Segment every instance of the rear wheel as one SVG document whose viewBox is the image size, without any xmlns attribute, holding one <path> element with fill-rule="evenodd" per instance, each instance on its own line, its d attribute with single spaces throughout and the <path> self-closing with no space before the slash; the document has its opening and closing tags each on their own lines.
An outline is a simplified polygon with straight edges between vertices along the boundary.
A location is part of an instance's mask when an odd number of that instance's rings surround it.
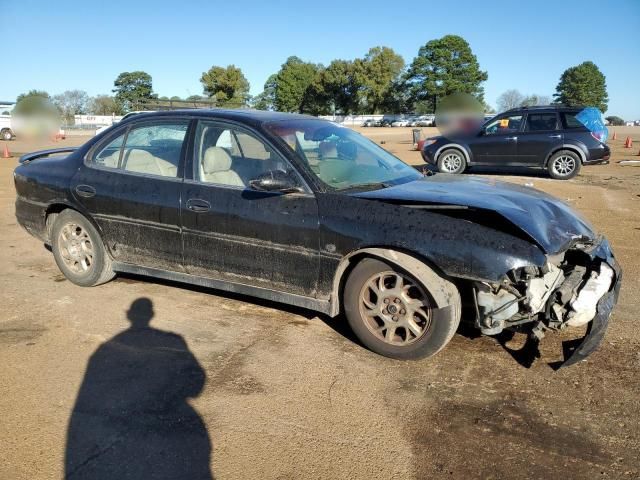
<svg viewBox="0 0 640 480">
<path fill-rule="evenodd" d="M 112 269 L 110 258 L 95 227 L 81 214 L 72 210 L 64 210 L 56 218 L 51 231 L 52 250 L 58 267 L 68 280 L 80 286 L 96 286 L 111 280 L 115 275 Z"/>
<path fill-rule="evenodd" d="M 456 149 L 451 148 L 444 151 L 438 158 L 438 170 L 443 173 L 460 174 L 464 172 L 467 166 L 467 163 L 463 153 Z"/>
<path fill-rule="evenodd" d="M 365 259 L 354 268 L 346 282 L 344 293 L 344 306 L 347 319 L 353 331 L 363 344 L 376 353 L 393 358 L 406 359 L 415 359 L 428 357 L 434 355 L 448 343 L 457 329 L 460 318 L 460 298 L 456 289 L 451 308 L 437 308 L 429 289 L 441 287 L 434 285 L 424 286 L 410 275 L 396 267 L 374 259 Z"/>
<path fill-rule="evenodd" d="M 10 130 L 6 129 L 4 131 L 3 129 L 0 135 L 4 141 L 10 141 L 13 137 L 12 133 Z"/>
<path fill-rule="evenodd" d="M 581 164 L 580 157 L 575 152 L 567 150 L 562 150 L 557 152 L 549 159 L 547 168 L 551 177 L 555 179 L 566 180 L 575 177 L 580 170 Z"/>
</svg>

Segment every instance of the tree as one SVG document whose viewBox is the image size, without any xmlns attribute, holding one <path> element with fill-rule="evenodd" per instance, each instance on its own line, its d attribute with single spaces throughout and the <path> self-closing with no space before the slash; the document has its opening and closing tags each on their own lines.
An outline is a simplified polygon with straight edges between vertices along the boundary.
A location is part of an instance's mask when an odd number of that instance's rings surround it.
<svg viewBox="0 0 640 480">
<path fill-rule="evenodd" d="M 521 106 L 522 103 L 525 97 L 516 89 L 509 89 L 504 92 L 498 97 L 497 102 L 497 109 L 501 112 L 514 108 Z"/>
<path fill-rule="evenodd" d="M 615 126 L 623 126 L 625 125 L 625 121 L 620 117 L 616 116 L 608 116 L 604 118 L 609 122 L 610 125 Z"/>
<path fill-rule="evenodd" d="M 556 92 L 553 96 L 555 97 L 557 102 L 569 106 L 590 106 L 599 108 L 603 113 L 607 110 L 608 104 L 608 96 L 606 88 L 606 81 L 605 77 L 596 65 L 592 61 L 587 61 L 577 66 L 571 67 L 564 71 L 556 88 Z"/>
<path fill-rule="evenodd" d="M 54 96 L 52 100 L 54 105 L 58 108 L 63 118 L 67 124 L 72 124 L 75 115 L 80 115 L 86 113 L 89 100 L 88 94 L 82 90 L 69 90 Z"/>
<path fill-rule="evenodd" d="M 319 105 L 318 98 L 318 87 L 319 77 L 322 67 L 318 65 L 306 62 L 295 56 L 291 56 L 285 62 L 275 77 L 274 104 L 275 109 L 279 111 L 305 113 L 314 113 Z M 312 85 L 316 88 L 311 89 Z"/>
<path fill-rule="evenodd" d="M 55 113 L 57 109 L 51 104 L 49 95 L 46 91 L 34 90 L 21 94 L 16 99 L 16 104 L 13 110 L 13 114 L 20 115 L 27 115 L 42 114 L 51 115 Z"/>
<path fill-rule="evenodd" d="M 329 66 L 320 72 L 320 89 L 313 85 L 312 92 L 316 98 L 317 103 L 324 103 L 325 109 L 346 115 L 357 112 L 359 104 L 361 85 L 358 78 L 357 66 L 354 62 L 345 60 L 333 60 Z"/>
<path fill-rule="evenodd" d="M 215 99 L 217 105 L 236 108 L 246 106 L 249 99 L 249 91 L 250 85 L 240 69 L 234 65 L 230 65 L 225 68 L 220 66 L 212 66 L 208 71 L 203 73 L 200 80 L 203 85 L 204 93 L 210 98 Z"/>
<path fill-rule="evenodd" d="M 362 94 L 366 107 L 367 113 L 375 113 L 379 112 L 381 104 L 386 101 L 393 103 L 394 93 L 392 88 L 404 85 L 398 81 L 405 65 L 404 59 L 390 48 L 378 46 L 370 49 L 363 59 L 356 60 L 355 64 L 357 68 L 356 72 L 358 81 L 362 86 Z"/>
<path fill-rule="evenodd" d="M 90 99 L 87 106 L 87 110 L 90 114 L 97 115 L 120 115 L 124 114 L 122 104 L 116 100 L 113 96 L 107 95 L 98 95 Z"/>
<path fill-rule="evenodd" d="M 535 106 L 548 105 L 552 102 L 549 96 L 535 94 L 531 94 L 523 98 L 520 105 L 524 107 Z"/>
<path fill-rule="evenodd" d="M 272 74 L 266 81 L 262 92 L 253 98 L 251 104 L 252 108 L 259 110 L 274 110 L 275 104 L 276 74 Z"/>
<path fill-rule="evenodd" d="M 115 89 L 111 90 L 115 93 L 115 98 L 123 107 L 126 111 L 138 108 L 140 103 L 158 97 L 153 93 L 152 82 L 152 78 L 148 73 L 141 71 L 136 71 L 132 72 L 124 72 L 119 75 L 114 82 Z"/>
<path fill-rule="evenodd" d="M 479 64 L 468 43 L 462 37 L 455 35 L 447 35 L 442 38 L 430 41 L 420 48 L 418 53 L 409 68 L 407 75 L 414 101 L 427 101 L 434 111 L 438 100 L 455 92 L 467 93 L 472 95 L 480 101 L 483 102 L 484 90 L 481 83 L 488 79 L 487 72 L 481 70 Z"/>
</svg>

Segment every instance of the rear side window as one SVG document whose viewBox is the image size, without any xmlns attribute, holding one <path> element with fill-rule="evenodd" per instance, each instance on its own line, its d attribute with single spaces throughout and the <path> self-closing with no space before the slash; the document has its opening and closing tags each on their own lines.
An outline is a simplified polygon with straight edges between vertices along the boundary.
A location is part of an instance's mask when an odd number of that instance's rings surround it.
<svg viewBox="0 0 640 480">
<path fill-rule="evenodd" d="M 101 149 L 92 159 L 92 163 L 98 166 L 119 169 L 132 172 L 168 177 L 176 177 L 182 149 L 189 121 L 177 121 L 152 124 L 146 123 L 140 126 L 134 126 L 114 139 Z"/>
<path fill-rule="evenodd" d="M 576 118 L 576 114 L 566 112 L 561 113 L 563 124 L 564 129 L 585 129 L 586 127 Z"/>
<path fill-rule="evenodd" d="M 537 114 L 528 114 L 527 120 L 526 131 L 530 132 L 545 131 L 549 131 L 556 130 L 557 126 L 557 117 L 555 113 L 539 113 Z"/>
</svg>

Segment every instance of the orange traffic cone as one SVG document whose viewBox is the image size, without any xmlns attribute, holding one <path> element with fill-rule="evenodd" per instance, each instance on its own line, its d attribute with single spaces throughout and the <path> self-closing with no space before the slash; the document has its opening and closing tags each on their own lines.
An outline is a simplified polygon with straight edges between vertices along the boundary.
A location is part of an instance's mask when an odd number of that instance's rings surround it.
<svg viewBox="0 0 640 480">
<path fill-rule="evenodd" d="M 8 148 L 7 144 L 5 142 L 4 146 L 2 158 L 11 158 L 11 155 Z"/>
<path fill-rule="evenodd" d="M 613 135 L 612 136 L 612 140 L 617 140 L 617 132 L 614 131 Z"/>
<path fill-rule="evenodd" d="M 630 137 L 627 137 L 624 146 L 624 148 L 632 148 L 633 144 L 632 141 Z"/>
</svg>

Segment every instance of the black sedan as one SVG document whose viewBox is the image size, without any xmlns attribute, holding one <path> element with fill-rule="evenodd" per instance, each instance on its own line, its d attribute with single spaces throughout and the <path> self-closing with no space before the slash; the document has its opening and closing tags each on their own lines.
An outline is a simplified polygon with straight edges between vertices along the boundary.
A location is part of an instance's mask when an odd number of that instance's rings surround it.
<svg viewBox="0 0 640 480">
<path fill-rule="evenodd" d="M 354 131 L 326 121 L 304 116 L 254 111 L 195 110 L 139 114 L 108 129 L 79 148 L 44 151 L 23 156 L 15 172 L 17 221 L 29 232 L 50 246 L 57 264 L 67 278 L 80 286 L 95 286 L 111 280 L 119 271 L 140 274 L 232 291 L 316 310 L 335 317 L 342 311 L 356 335 L 370 350 L 395 358 L 418 358 L 433 355 L 446 345 L 459 325 L 465 304 L 465 318 L 485 334 L 494 335 L 505 329 L 529 330 L 531 338 L 540 338 L 544 331 L 589 324 L 591 332 L 571 358 L 574 363 L 598 347 L 617 297 L 621 273 L 607 241 L 565 203 L 533 189 L 471 177 L 440 175 L 426 177 Z"/>
</svg>

